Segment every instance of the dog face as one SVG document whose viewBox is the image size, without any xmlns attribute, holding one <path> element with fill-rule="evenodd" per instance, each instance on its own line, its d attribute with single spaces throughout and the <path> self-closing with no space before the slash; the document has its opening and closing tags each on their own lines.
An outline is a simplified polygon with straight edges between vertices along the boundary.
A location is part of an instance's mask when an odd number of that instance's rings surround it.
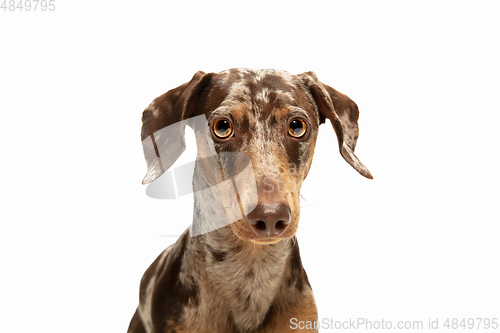
<svg viewBox="0 0 500 333">
<path fill-rule="evenodd" d="M 226 153 L 241 153 L 248 157 L 252 164 L 258 198 L 253 210 L 230 226 L 234 234 L 241 239 L 261 244 L 273 243 L 294 236 L 297 229 L 300 213 L 300 188 L 310 169 L 319 127 L 327 117 L 331 122 L 337 135 L 341 154 L 354 168 L 367 178 L 371 178 L 371 174 L 353 153 L 358 135 L 357 119 L 359 114 L 356 104 L 346 96 L 321 83 L 312 71 L 296 76 L 284 71 L 266 70 L 233 69 L 216 74 L 198 72 L 191 81 L 159 97 L 144 111 L 143 118 L 142 139 L 144 140 L 165 126 L 200 115 L 206 115 L 211 141 L 196 130 L 199 156 L 209 156 L 211 147 L 215 148 L 222 173 L 228 177 L 234 177 L 245 165 L 244 159 L 233 157 L 242 155 Z M 183 133 L 179 133 L 168 146 L 183 148 L 171 150 L 182 153 L 184 146 Z M 149 161 L 147 183 L 162 173 Z M 211 180 L 210 172 L 205 172 L 203 178 L 210 185 L 217 180 Z M 200 162 L 202 172 L 214 168 L 208 166 L 202 167 L 204 162 Z M 248 207 L 239 207 L 248 213 Z M 247 201 L 239 200 L 240 205 Z"/>
<path fill-rule="evenodd" d="M 280 71 L 254 71 L 238 69 L 221 72 L 213 79 L 200 99 L 197 108 L 206 115 L 211 133 L 217 153 L 230 152 L 238 152 L 246 154 L 250 159 L 253 167 L 258 197 L 257 207 L 246 217 L 230 225 L 232 230 L 239 238 L 260 243 L 271 243 L 283 238 L 292 238 L 298 226 L 300 207 L 299 193 L 302 182 L 305 178 L 311 164 L 319 126 L 319 113 L 311 96 L 298 79 L 288 73 Z M 231 161 L 222 161 L 221 166 L 234 165 Z M 249 223 L 254 214 L 255 224 Z M 226 172 L 231 175 L 231 169 Z M 277 215 L 273 221 L 273 215 Z"/>
</svg>

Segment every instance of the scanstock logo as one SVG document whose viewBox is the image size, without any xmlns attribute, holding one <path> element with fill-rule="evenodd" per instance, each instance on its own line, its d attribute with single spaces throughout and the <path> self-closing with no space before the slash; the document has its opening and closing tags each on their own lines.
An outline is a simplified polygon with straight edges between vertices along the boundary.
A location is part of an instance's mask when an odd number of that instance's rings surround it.
<svg viewBox="0 0 500 333">
<path fill-rule="evenodd" d="M 174 199 L 184 195 L 193 194 L 195 201 L 195 217 L 190 228 L 191 237 L 221 228 L 239 220 L 250 213 L 256 206 L 258 201 L 256 184 L 252 164 L 248 155 L 237 152 L 223 152 L 217 155 L 205 114 L 173 124 L 157 131 L 142 141 L 145 158 L 148 168 L 147 173 L 143 180 L 143 184 L 149 184 L 145 192 L 149 197 L 157 199 Z M 198 151 L 196 160 L 175 168 L 169 169 L 185 150 L 185 125 L 192 127 L 195 133 Z"/>
</svg>

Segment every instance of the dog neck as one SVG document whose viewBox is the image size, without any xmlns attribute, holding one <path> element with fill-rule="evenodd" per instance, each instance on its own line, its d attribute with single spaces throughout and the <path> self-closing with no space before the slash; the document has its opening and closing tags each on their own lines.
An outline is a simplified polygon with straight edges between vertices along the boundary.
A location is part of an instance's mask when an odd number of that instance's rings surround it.
<svg viewBox="0 0 500 333">
<path fill-rule="evenodd" d="M 286 294 L 283 288 L 291 285 L 291 281 L 296 277 L 292 276 L 296 262 L 302 268 L 295 237 L 291 239 L 285 239 L 273 244 L 261 245 L 242 240 L 235 235 L 230 225 L 195 237 L 190 237 L 190 242 L 194 251 L 186 251 L 194 255 L 191 262 L 197 261 L 196 266 L 203 267 L 202 272 L 206 295 L 207 306 L 218 311 L 213 313 L 231 313 L 236 328 L 248 330 L 256 329 L 264 320 L 273 302 L 280 294 Z M 207 218 L 211 220 L 210 211 L 204 206 L 201 211 L 195 200 L 195 223 L 204 223 L 203 219 Z M 195 254 L 203 254 L 195 259 Z"/>
</svg>

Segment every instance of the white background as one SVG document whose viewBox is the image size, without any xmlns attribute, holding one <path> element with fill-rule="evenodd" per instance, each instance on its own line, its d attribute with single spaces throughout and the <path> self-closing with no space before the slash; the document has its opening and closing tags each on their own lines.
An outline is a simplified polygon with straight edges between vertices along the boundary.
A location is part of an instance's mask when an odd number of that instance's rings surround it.
<svg viewBox="0 0 500 333">
<path fill-rule="evenodd" d="M 316 297 L 320 318 L 382 320 L 419 320 L 455 318 L 500 317 L 499 139 L 500 31 L 498 2 L 386 1 L 229 2 L 131 1 L 55 1 L 55 12 L 0 12 L 0 108 L 1 168 L 0 301 L 3 332 L 125 332 L 138 301 L 139 280 L 147 267 L 190 223 L 192 211 L 190 197 L 172 201 L 148 199 L 141 182 L 146 170 L 139 134 L 142 110 L 157 96 L 189 80 L 196 71 L 215 72 L 235 67 L 284 69 L 296 73 L 313 70 L 323 82 L 350 96 L 360 106 L 360 135 L 356 153 L 376 177 L 370 181 L 357 174 L 338 154 L 336 137 L 329 123 L 322 125 L 311 172 L 303 187 L 302 217 L 298 233 L 302 258 Z M 197 149 L 192 144 L 180 162 L 189 161 Z"/>
</svg>

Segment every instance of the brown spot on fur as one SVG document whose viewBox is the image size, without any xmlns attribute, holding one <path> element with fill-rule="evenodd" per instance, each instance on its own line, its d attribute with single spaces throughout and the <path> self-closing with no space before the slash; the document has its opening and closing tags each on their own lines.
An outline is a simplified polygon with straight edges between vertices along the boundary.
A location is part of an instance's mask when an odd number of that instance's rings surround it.
<svg viewBox="0 0 500 333">
<path fill-rule="evenodd" d="M 212 256 L 215 260 L 220 262 L 225 260 L 228 254 L 224 251 L 220 251 L 214 250 L 211 246 L 207 245 L 207 249 L 208 249 Z"/>
<path fill-rule="evenodd" d="M 304 285 L 310 286 L 307 276 L 301 262 L 300 253 L 298 243 L 294 237 L 291 244 L 292 250 L 290 256 L 290 269 L 291 273 L 288 276 L 287 284 L 289 287 L 293 285 L 300 292 L 302 292 Z"/>
<path fill-rule="evenodd" d="M 185 233 L 183 237 L 176 242 L 177 247 L 170 252 L 164 269 L 158 277 L 154 288 L 152 300 L 152 316 L 155 329 L 165 331 L 166 321 L 176 323 L 181 318 L 183 311 L 183 307 L 191 303 L 196 306 L 198 303 L 198 287 L 193 283 L 184 283 L 179 278 L 183 257 L 186 249 L 189 233 Z"/>
<path fill-rule="evenodd" d="M 274 303 L 270 306 L 270 307 L 259 329 L 265 329 L 272 324 L 278 314 L 278 305 Z"/>
<path fill-rule="evenodd" d="M 254 273 L 253 269 L 249 269 L 245 275 L 245 277 L 247 280 L 252 279 L 255 275 L 255 271 Z"/>
<path fill-rule="evenodd" d="M 231 115 L 236 123 L 239 124 L 243 123 L 245 118 L 247 118 L 247 111 L 244 106 L 240 105 L 231 109 Z"/>
</svg>

